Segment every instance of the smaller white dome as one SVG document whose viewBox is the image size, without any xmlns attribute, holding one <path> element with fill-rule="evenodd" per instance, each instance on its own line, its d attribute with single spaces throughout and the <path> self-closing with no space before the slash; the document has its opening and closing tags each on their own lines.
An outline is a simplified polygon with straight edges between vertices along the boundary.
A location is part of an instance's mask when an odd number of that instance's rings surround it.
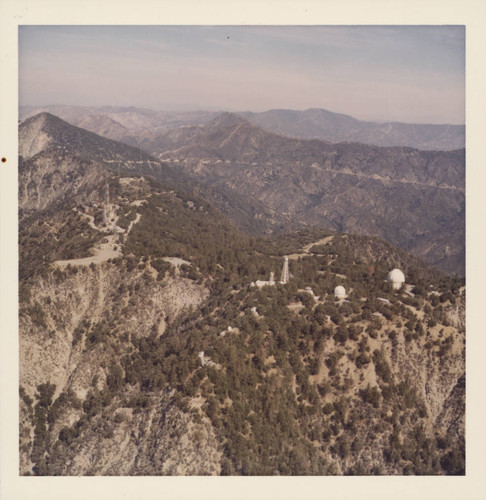
<svg viewBox="0 0 486 500">
<path fill-rule="evenodd" d="M 338 298 L 345 298 L 346 296 L 345 288 L 343 286 L 339 285 L 334 290 L 334 295 Z"/>
</svg>

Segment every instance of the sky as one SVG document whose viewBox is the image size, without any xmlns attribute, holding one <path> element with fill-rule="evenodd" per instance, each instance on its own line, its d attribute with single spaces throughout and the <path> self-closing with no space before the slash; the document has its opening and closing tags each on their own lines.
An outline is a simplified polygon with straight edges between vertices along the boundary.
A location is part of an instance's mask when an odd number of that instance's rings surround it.
<svg viewBox="0 0 486 500">
<path fill-rule="evenodd" d="M 61 104 L 89 106 L 135 106 L 164 110 L 192 110 L 263 111 L 271 109 L 295 109 L 322 108 L 364 120 L 465 124 L 465 28 L 461 26 L 19 26 L 19 105 Z"/>
</svg>

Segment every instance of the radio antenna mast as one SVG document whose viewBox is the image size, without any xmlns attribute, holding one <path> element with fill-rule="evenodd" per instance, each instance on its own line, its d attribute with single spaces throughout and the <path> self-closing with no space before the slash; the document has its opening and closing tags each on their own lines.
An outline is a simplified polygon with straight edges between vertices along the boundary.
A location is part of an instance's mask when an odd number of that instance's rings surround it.
<svg viewBox="0 0 486 500">
<path fill-rule="evenodd" d="M 287 284 L 289 281 L 289 269 L 288 260 L 289 262 L 288 256 L 285 256 L 284 262 L 282 270 L 280 283 L 283 284 Z"/>
<path fill-rule="evenodd" d="M 108 226 L 109 210 L 110 203 L 109 192 L 109 185 L 107 182 L 106 185 L 105 201 L 104 208 L 104 220 L 106 225 Z"/>
</svg>

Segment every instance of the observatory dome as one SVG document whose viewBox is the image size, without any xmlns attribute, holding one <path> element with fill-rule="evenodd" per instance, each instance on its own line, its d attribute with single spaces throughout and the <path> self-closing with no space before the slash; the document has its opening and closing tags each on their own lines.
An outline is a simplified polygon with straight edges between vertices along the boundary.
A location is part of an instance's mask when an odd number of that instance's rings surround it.
<svg viewBox="0 0 486 500">
<path fill-rule="evenodd" d="M 335 288 L 334 293 L 335 297 L 340 298 L 345 298 L 346 296 L 345 288 L 342 286 L 340 285 Z"/>
<path fill-rule="evenodd" d="M 405 281 L 405 276 L 403 272 L 399 269 L 394 269 L 388 274 L 387 281 L 387 282 L 392 284 L 394 290 L 395 289 L 399 289 Z"/>
</svg>

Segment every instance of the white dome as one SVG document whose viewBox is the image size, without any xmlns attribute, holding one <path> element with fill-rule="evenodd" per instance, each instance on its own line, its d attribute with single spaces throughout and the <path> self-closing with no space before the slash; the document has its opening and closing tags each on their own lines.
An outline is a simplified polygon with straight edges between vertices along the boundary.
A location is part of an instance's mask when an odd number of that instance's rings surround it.
<svg viewBox="0 0 486 500">
<path fill-rule="evenodd" d="M 388 275 L 387 280 L 388 282 L 395 283 L 404 283 L 405 281 L 405 276 L 403 272 L 399 269 L 393 269 Z"/>
<path fill-rule="evenodd" d="M 345 289 L 343 286 L 340 285 L 336 287 L 334 291 L 334 295 L 339 298 L 345 298 L 346 294 Z"/>
<path fill-rule="evenodd" d="M 394 269 L 389 273 L 387 278 L 387 282 L 392 284 L 392 288 L 396 290 L 400 289 L 402 285 L 405 281 L 405 277 L 404 273 L 400 270 L 398 269 Z"/>
</svg>

